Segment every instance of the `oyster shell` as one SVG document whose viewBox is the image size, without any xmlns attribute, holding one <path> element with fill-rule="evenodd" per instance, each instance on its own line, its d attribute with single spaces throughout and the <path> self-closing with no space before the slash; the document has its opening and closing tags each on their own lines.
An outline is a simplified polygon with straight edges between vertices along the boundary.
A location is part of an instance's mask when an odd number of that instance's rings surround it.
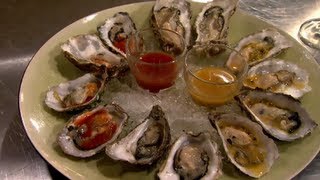
<svg viewBox="0 0 320 180">
<path fill-rule="evenodd" d="M 217 113 L 215 114 L 210 114 L 209 117 L 210 122 L 216 127 L 221 138 L 223 143 L 223 146 L 230 161 L 240 170 L 244 173 L 252 177 L 258 178 L 267 173 L 271 168 L 274 162 L 279 156 L 277 147 L 273 140 L 267 137 L 263 132 L 261 127 L 257 123 L 253 122 L 247 118 L 236 114 L 223 114 Z"/>
<path fill-rule="evenodd" d="M 72 37 L 65 43 L 61 47 L 62 51 L 63 51 L 66 58 L 77 67 L 82 70 L 88 72 L 93 72 L 97 73 L 107 70 L 110 77 L 116 76 L 120 73 L 126 72 L 129 68 L 129 67 L 125 60 L 118 56 L 114 54 L 105 47 L 102 42 L 97 35 L 91 34 L 85 35 L 80 35 Z"/>
<path fill-rule="evenodd" d="M 268 58 L 276 56 L 278 54 L 284 50 L 290 47 L 291 47 L 291 42 L 290 42 L 282 35 L 276 30 L 274 29 L 264 29 L 264 30 L 248 36 L 239 41 L 238 45 L 236 46 L 235 50 L 241 53 L 245 58 L 250 66 L 251 66 L 257 63 L 265 60 Z M 234 61 L 233 56 L 236 53 L 232 54 L 231 54 L 227 64 L 238 63 L 236 62 L 232 62 Z"/>
<path fill-rule="evenodd" d="M 45 102 L 47 106 L 55 110 L 60 112 L 65 111 L 69 111 L 77 109 L 83 108 L 88 105 L 99 99 L 99 94 L 103 91 L 106 78 L 106 75 L 100 78 L 97 77 L 92 74 L 88 73 L 76 79 L 66 82 L 60 84 L 51 88 L 46 95 Z"/>
<path fill-rule="evenodd" d="M 157 105 L 152 107 L 152 109 L 148 117 L 140 124 L 135 128 L 126 136 L 117 142 L 110 144 L 106 146 L 106 154 L 111 158 L 115 160 L 119 160 L 128 162 L 132 164 L 146 165 L 150 165 L 160 158 L 165 152 L 170 142 L 170 129 L 166 118 L 164 113 L 159 105 Z"/>
<path fill-rule="evenodd" d="M 221 160 L 216 143 L 212 142 L 210 136 L 207 132 L 205 133 L 201 133 L 197 135 L 189 134 L 184 134 L 179 137 L 172 146 L 169 154 L 166 160 L 157 174 L 159 178 L 164 180 L 195 179 L 209 180 L 216 179 L 221 175 Z"/>
<path fill-rule="evenodd" d="M 127 12 L 119 12 L 115 14 L 114 15 L 114 16 L 105 20 L 104 24 L 98 27 L 99 36 L 100 36 L 104 43 L 114 51 L 119 54 L 120 54 L 124 57 L 126 57 L 125 50 L 126 41 L 129 35 L 136 32 L 136 28 L 134 23 L 133 21 Z"/>
<path fill-rule="evenodd" d="M 89 157 L 94 155 L 100 151 L 109 143 L 113 142 L 117 137 L 121 131 L 124 123 L 128 118 L 128 116 L 121 107 L 115 104 L 112 104 L 104 106 L 99 106 L 95 108 L 72 117 L 66 125 L 59 134 L 57 141 L 63 152 L 69 155 L 82 158 Z"/>
<path fill-rule="evenodd" d="M 196 41 L 196 45 L 201 44 L 210 43 L 220 41 L 218 42 L 228 43 L 226 38 L 228 33 L 229 25 L 229 20 L 234 13 L 238 2 L 238 0 L 215 0 L 208 3 L 203 7 L 201 11 L 198 15 L 195 22 L 195 28 L 197 36 Z"/>
<path fill-rule="evenodd" d="M 186 45 L 181 44 L 180 39 L 171 36 L 167 33 L 162 31 L 157 31 L 156 34 L 159 38 L 161 43 L 164 48 L 169 50 L 178 54 L 186 50 L 186 47 L 190 46 L 191 31 L 191 27 L 190 22 L 191 16 L 190 3 L 184 0 L 156 0 L 155 4 L 152 11 L 151 23 L 152 27 L 157 28 L 167 29 L 173 31 L 177 33 L 183 37 Z M 185 47 L 180 47 L 183 45 Z"/>
<path fill-rule="evenodd" d="M 299 98 L 312 89 L 308 84 L 309 80 L 309 74 L 304 70 L 292 63 L 288 62 L 278 59 L 273 59 L 271 60 L 262 62 L 254 66 L 249 70 L 246 78 L 243 83 L 245 87 L 250 87 L 248 88 L 254 89 L 258 88 L 270 91 L 276 93 L 281 93 L 285 94 L 290 95 L 295 98 Z"/>
<path fill-rule="evenodd" d="M 259 91 L 246 91 L 240 94 L 237 98 L 242 104 L 245 109 L 252 115 L 253 119 L 259 123 L 264 129 L 267 132 L 274 137 L 280 140 L 285 141 L 292 141 L 303 137 L 312 132 L 317 125 L 310 117 L 306 110 L 301 106 L 300 102 L 289 96 L 281 94 L 276 94 L 268 92 Z"/>
</svg>

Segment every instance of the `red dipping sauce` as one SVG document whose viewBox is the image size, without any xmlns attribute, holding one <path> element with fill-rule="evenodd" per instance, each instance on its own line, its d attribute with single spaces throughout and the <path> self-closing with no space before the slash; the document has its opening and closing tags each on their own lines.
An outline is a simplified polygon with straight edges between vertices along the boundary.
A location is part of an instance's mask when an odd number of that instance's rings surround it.
<svg viewBox="0 0 320 180">
<path fill-rule="evenodd" d="M 112 44 L 119 49 L 121 51 L 125 53 L 126 51 L 126 46 L 125 48 L 126 44 L 126 39 L 122 39 L 118 41 L 116 41 Z"/>
<path fill-rule="evenodd" d="M 133 68 L 131 68 L 132 72 L 135 77 L 138 84 L 141 87 L 155 93 L 158 92 L 162 89 L 167 88 L 173 85 L 178 74 L 178 70 L 177 63 L 171 55 L 165 53 L 155 52 L 150 52 L 152 53 L 147 53 L 141 56 L 140 59 L 136 61 Z"/>
<path fill-rule="evenodd" d="M 106 111 L 102 110 L 101 110 L 89 115 L 82 116 L 73 123 L 78 127 L 85 126 L 85 131 L 76 135 L 78 136 L 75 140 L 76 144 L 82 149 L 84 150 L 88 150 L 93 149 L 105 143 L 111 139 L 114 135 L 115 134 L 118 127 L 117 123 L 113 120 L 111 115 Z"/>
</svg>

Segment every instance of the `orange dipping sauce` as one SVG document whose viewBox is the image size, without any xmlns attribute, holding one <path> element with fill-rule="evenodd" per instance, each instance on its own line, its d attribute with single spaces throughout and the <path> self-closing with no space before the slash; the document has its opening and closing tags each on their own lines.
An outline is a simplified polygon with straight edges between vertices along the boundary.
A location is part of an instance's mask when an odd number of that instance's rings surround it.
<svg viewBox="0 0 320 180">
<path fill-rule="evenodd" d="M 195 77 L 188 73 L 187 79 L 190 87 L 188 88 L 191 95 L 194 100 L 198 103 L 204 105 L 217 105 L 222 104 L 230 100 L 235 96 L 238 91 L 238 84 L 234 82 L 236 81 L 236 76 L 234 75 L 226 69 L 217 67 L 206 67 L 195 72 Z"/>
<path fill-rule="evenodd" d="M 157 52 L 153 52 L 142 55 L 140 58 L 135 64 L 136 65 L 132 68 L 132 72 L 135 77 L 138 84 L 141 87 L 155 93 L 161 90 L 169 87 L 173 85 L 177 76 L 178 72 L 178 68 L 176 62 L 173 57 L 168 54 Z"/>
</svg>

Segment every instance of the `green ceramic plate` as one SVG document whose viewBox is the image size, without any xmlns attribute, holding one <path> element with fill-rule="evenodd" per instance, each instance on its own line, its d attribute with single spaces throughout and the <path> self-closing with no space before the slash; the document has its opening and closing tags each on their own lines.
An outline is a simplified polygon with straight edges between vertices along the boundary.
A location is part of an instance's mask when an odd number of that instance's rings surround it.
<svg viewBox="0 0 320 180">
<path fill-rule="evenodd" d="M 104 158 L 103 154 L 86 159 L 82 159 L 70 158 L 63 154 L 55 142 L 58 133 L 64 125 L 68 116 L 55 113 L 48 109 L 44 104 L 44 100 L 45 94 L 48 88 L 61 82 L 73 79 L 79 76 L 82 73 L 78 70 L 63 57 L 59 46 L 70 37 L 80 34 L 96 32 L 96 27 L 102 23 L 106 17 L 107 18 L 120 11 L 127 11 L 132 17 L 138 28 L 149 26 L 149 15 L 154 2 L 147 2 L 125 5 L 105 10 L 91 15 L 77 21 L 63 29 L 46 42 L 36 54 L 33 58 L 25 72 L 21 85 L 19 101 L 20 101 L 20 111 L 23 123 L 27 133 L 34 146 L 45 159 L 57 169 L 69 178 L 76 179 L 151 179 L 155 176 L 153 171 L 146 171 L 137 169 L 127 170 L 118 163 L 113 162 Z M 291 178 L 303 169 L 316 155 L 319 150 L 320 144 L 319 137 L 320 133 L 319 126 L 311 135 L 295 142 L 278 144 L 280 153 L 280 157 L 275 163 L 270 172 L 261 179 L 284 179 Z M 318 65 L 315 61 L 305 50 L 301 45 L 292 38 L 288 36 L 294 43 L 293 47 L 279 57 L 292 61 L 310 72 L 310 84 L 313 90 L 302 98 L 302 104 L 311 115 L 312 118 L 320 125 L 320 112 L 318 109 L 318 97 L 320 97 L 320 84 L 316 82 L 320 75 L 320 70 Z M 230 26 L 229 42 L 234 44 L 245 35 L 272 26 L 255 17 L 247 15 L 241 11 L 237 11 L 232 18 Z M 240 178 L 228 173 L 228 169 L 224 169 L 224 176 L 220 179 L 229 179 Z M 194 15 L 200 10 L 202 4 L 192 3 L 192 8 Z M 247 176 L 241 176 L 241 178 L 247 178 Z"/>
</svg>

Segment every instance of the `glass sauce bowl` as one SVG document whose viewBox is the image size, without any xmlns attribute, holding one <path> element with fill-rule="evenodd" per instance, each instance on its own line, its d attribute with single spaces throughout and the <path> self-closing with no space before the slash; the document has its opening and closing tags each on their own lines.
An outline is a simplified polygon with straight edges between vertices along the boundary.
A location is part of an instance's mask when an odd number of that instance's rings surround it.
<svg viewBox="0 0 320 180">
<path fill-rule="evenodd" d="M 197 46 L 194 47 L 188 51 L 185 58 L 184 71 L 184 78 L 188 92 L 196 103 L 207 106 L 223 104 L 233 99 L 239 92 L 242 86 L 243 80 L 247 72 L 248 66 L 246 61 L 237 51 L 226 45 L 220 44 L 215 44 L 215 51 L 212 51 L 212 48 L 207 45 Z"/>
</svg>

